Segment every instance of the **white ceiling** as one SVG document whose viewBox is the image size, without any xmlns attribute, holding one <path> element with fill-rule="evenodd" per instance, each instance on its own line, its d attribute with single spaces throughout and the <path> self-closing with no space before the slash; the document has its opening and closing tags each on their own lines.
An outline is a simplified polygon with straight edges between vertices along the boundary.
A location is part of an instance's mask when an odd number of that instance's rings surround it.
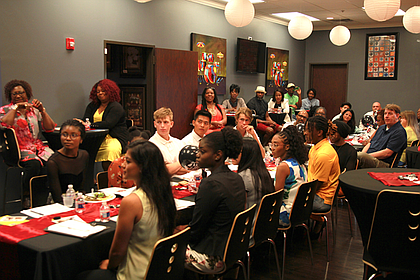
<svg viewBox="0 0 420 280">
<path fill-rule="evenodd" d="M 265 0 L 265 3 L 258 3 L 254 4 L 255 10 L 255 18 L 273 22 L 287 26 L 288 22 L 272 15 L 273 13 L 298 12 L 320 19 L 320 21 L 313 21 L 314 30 L 330 30 L 335 26 L 341 24 L 346 26 L 350 29 L 375 28 L 386 27 L 399 27 L 403 26 L 402 21 L 402 16 L 397 16 L 385 22 L 378 22 L 369 18 L 362 8 L 364 4 L 364 0 Z M 224 9 L 227 2 L 222 0 L 187 0 L 221 9 Z M 413 6 L 419 5 L 419 0 L 401 0 L 401 10 L 406 11 Z M 327 20 L 326 17 L 333 17 L 333 20 Z"/>
</svg>

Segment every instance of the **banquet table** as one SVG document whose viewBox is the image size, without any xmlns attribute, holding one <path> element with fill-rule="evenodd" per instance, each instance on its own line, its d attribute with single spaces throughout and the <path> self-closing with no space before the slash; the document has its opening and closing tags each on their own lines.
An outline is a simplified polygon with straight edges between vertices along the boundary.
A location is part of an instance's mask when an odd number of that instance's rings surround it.
<svg viewBox="0 0 420 280">
<path fill-rule="evenodd" d="M 352 210 L 358 222 L 361 235 L 364 247 L 366 246 L 368 240 L 376 202 L 376 198 L 380 191 L 387 189 L 394 190 L 420 192 L 420 186 L 387 186 L 381 182 L 371 177 L 367 172 L 382 173 L 405 173 L 409 174 L 413 172 L 420 172 L 419 169 L 380 168 L 373 168 L 371 169 L 363 169 L 348 171 L 340 175 L 339 179 L 341 187 L 350 204 Z M 392 222 L 391 217 L 390 220 Z"/>
<path fill-rule="evenodd" d="M 95 159 L 98 151 L 101 144 L 105 138 L 109 131 L 108 129 L 91 129 L 86 131 L 86 136 L 79 148 L 87 151 L 89 155 L 89 161 L 85 181 L 85 191 L 88 192 L 94 185 L 94 169 Z M 59 128 L 56 128 L 52 133 L 44 132 L 43 135 L 47 140 L 50 148 L 56 151 L 62 147 Z"/>
<path fill-rule="evenodd" d="M 406 150 L 406 157 L 407 167 L 409 168 L 413 168 L 420 169 L 420 151 L 417 149 L 420 147 L 416 146 L 412 146 L 414 147 L 408 147 Z"/>
</svg>

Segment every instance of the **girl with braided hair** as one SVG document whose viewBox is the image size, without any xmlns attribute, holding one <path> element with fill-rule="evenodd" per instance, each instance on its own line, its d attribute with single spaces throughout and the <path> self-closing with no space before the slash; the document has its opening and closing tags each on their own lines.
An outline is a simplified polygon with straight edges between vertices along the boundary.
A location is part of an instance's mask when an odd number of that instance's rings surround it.
<svg viewBox="0 0 420 280">
<path fill-rule="evenodd" d="M 279 221 L 281 225 L 288 225 L 290 222 L 289 217 L 293 202 L 299 187 L 302 183 L 306 182 L 308 177 L 304 163 L 308 160 L 307 151 L 302 134 L 298 132 L 297 128 L 294 126 L 288 126 L 280 132 L 274 135 L 271 145 L 272 153 L 275 158 L 281 158 L 282 162 L 278 166 L 276 172 L 275 188 L 276 190 L 284 189 L 284 193 L 283 200 L 280 212 L 280 219 Z"/>
</svg>

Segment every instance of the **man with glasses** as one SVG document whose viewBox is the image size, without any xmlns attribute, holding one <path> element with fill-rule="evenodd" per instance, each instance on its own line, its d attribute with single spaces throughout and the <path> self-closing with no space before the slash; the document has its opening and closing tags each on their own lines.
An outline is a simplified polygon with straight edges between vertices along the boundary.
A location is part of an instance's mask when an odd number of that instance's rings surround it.
<svg viewBox="0 0 420 280">
<path fill-rule="evenodd" d="M 296 120 L 293 121 L 285 124 L 283 125 L 283 129 L 290 125 L 294 125 L 296 126 L 300 124 L 305 124 L 305 123 L 309 116 L 307 112 L 308 111 L 302 110 L 296 116 Z"/>
</svg>

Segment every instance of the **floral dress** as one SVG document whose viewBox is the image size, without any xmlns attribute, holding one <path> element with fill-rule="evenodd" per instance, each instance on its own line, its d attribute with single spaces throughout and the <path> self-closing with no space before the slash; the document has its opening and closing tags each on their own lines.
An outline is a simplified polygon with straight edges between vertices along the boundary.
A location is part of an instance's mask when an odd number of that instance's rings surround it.
<svg viewBox="0 0 420 280">
<path fill-rule="evenodd" d="M 40 131 L 38 122 L 42 122 L 42 118 L 41 114 L 36 108 L 31 107 L 27 110 L 26 117 L 17 110 L 13 126 L 11 126 L 3 122 L 2 121 L 3 116 L 9 112 L 10 108 L 13 104 L 11 103 L 0 108 L 0 127 L 12 128 L 15 132 L 17 137 L 19 147 L 21 154 L 21 161 L 26 161 L 35 159 L 40 161 L 42 165 L 42 160 L 47 161 L 50 156 L 55 152 L 51 149 L 40 140 Z"/>
</svg>

